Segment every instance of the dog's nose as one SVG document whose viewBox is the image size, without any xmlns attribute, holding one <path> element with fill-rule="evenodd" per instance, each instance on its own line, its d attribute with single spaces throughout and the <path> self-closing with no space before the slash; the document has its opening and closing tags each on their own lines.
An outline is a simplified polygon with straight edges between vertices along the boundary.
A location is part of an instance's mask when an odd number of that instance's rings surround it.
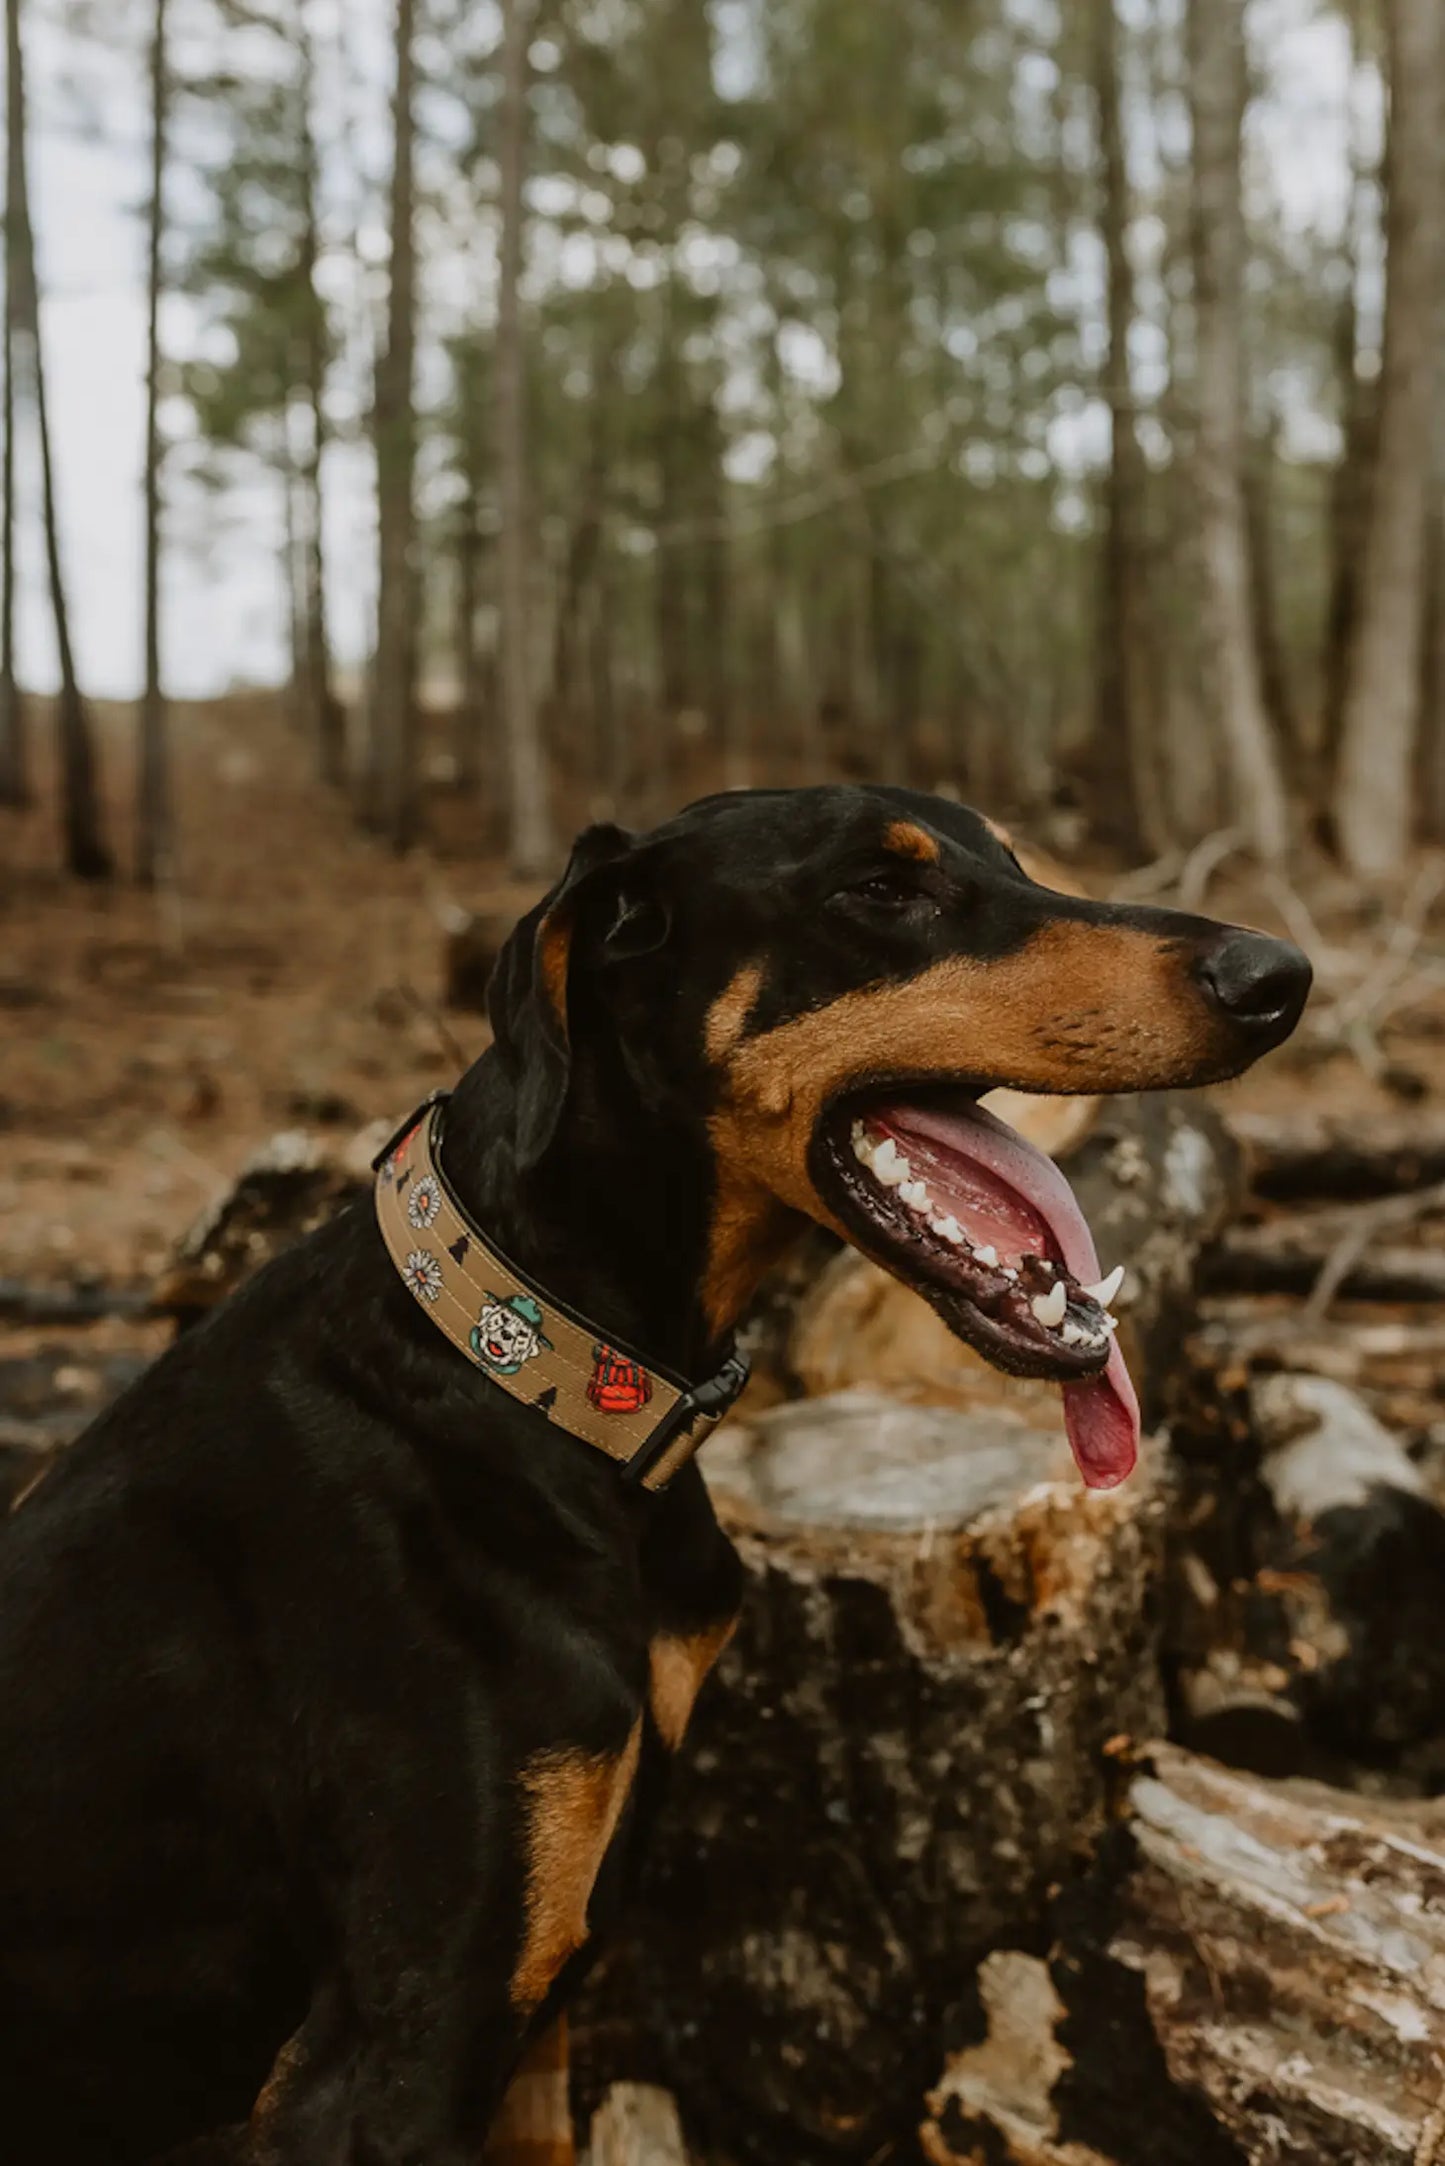
<svg viewBox="0 0 1445 2166">
<path fill-rule="evenodd" d="M 1281 1037 L 1294 1027 L 1302 1011 L 1312 983 L 1312 967 L 1306 956 L 1290 943 L 1253 931 L 1230 931 L 1200 959 L 1195 972 L 1211 1001 L 1238 1025 L 1255 1032 L 1277 1031 Z"/>
</svg>

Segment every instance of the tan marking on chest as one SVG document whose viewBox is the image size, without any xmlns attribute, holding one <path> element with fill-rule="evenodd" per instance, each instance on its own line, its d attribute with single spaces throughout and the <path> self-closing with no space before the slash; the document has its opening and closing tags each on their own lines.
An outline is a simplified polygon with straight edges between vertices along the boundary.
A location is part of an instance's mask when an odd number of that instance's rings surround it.
<svg viewBox="0 0 1445 2166">
<path fill-rule="evenodd" d="M 569 2042 L 565 2011 L 527 2046 L 489 2133 L 483 2153 L 484 2166 L 574 2166 L 576 2151 L 569 2093 Z"/>
<path fill-rule="evenodd" d="M 737 1621 L 736 1615 L 696 1635 L 658 1635 L 650 1645 L 650 1707 L 654 1722 L 665 1748 L 675 1752 L 684 1737 L 699 1690 L 735 1632 Z"/>
<path fill-rule="evenodd" d="M 523 1769 L 520 1779 L 525 1798 L 527 1875 L 524 1943 L 510 1984 L 514 2005 L 527 2010 L 540 2003 L 565 1962 L 587 1941 L 587 1909 L 596 1878 L 619 1821 L 635 1776 L 643 1726 L 639 1716 L 620 1755 L 605 1755 L 552 1751 L 535 1756 Z"/>
<path fill-rule="evenodd" d="M 941 854 L 939 842 L 924 829 L 910 821 L 898 820 L 889 825 L 884 836 L 885 846 L 894 853 L 923 863 L 934 864 L 939 862 Z"/>
</svg>

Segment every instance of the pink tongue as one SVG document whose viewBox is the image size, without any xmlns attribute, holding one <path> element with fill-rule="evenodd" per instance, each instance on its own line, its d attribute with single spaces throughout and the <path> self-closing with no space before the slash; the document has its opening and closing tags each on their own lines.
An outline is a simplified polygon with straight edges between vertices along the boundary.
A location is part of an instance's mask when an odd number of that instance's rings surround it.
<svg viewBox="0 0 1445 2166">
<path fill-rule="evenodd" d="M 1095 1284 L 1101 1275 L 1092 1236 L 1067 1180 L 1053 1163 L 1006 1124 L 977 1106 L 962 1114 L 908 1106 L 879 1110 L 874 1123 L 894 1134 L 910 1158 L 927 1156 L 926 1179 L 936 1202 L 964 1222 L 976 1246 L 993 1238 L 1001 1251 L 1024 1254 L 1044 1230 L 1057 1257 L 1081 1285 Z M 1136 1463 L 1140 1431 L 1139 1405 L 1118 1342 L 1112 1341 L 1107 1369 L 1100 1376 L 1062 1386 L 1067 1433 L 1075 1459 L 1087 1486 L 1107 1490 L 1125 1481 Z"/>
</svg>

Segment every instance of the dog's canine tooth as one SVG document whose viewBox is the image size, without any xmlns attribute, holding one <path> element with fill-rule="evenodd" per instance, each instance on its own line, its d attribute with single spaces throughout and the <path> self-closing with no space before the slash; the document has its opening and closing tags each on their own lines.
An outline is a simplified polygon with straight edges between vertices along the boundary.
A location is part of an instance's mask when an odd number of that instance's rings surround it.
<svg viewBox="0 0 1445 2166">
<path fill-rule="evenodd" d="M 1048 1294 L 1032 1297 L 1031 1308 L 1039 1323 L 1052 1330 L 1063 1323 L 1067 1307 L 1067 1292 L 1062 1280 L 1055 1282 Z"/>
<path fill-rule="evenodd" d="M 1125 1277 L 1125 1267 L 1120 1265 L 1098 1284 L 1083 1287 L 1082 1291 L 1102 1308 L 1108 1309 L 1120 1291 Z"/>
<path fill-rule="evenodd" d="M 892 1138 L 885 1138 L 875 1150 L 872 1161 L 872 1169 L 876 1178 L 886 1186 L 897 1187 L 910 1177 L 911 1169 L 908 1161 L 898 1150 Z"/>
</svg>

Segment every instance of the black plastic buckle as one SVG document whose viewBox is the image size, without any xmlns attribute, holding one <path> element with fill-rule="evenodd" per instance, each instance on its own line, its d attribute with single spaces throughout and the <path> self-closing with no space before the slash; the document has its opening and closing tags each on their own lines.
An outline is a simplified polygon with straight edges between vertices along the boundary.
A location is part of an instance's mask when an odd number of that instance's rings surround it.
<svg viewBox="0 0 1445 2166">
<path fill-rule="evenodd" d="M 714 1377 L 684 1394 L 643 1444 L 621 1469 L 621 1480 L 627 1487 L 639 1487 L 657 1466 L 679 1434 L 700 1417 L 719 1419 L 734 1405 L 749 1380 L 750 1362 L 744 1355 L 731 1353 Z"/>
<path fill-rule="evenodd" d="M 452 1093 L 443 1089 L 436 1089 L 399 1124 L 372 1162 L 372 1172 L 379 1173 L 402 1140 L 415 1130 L 436 1106 L 447 1101 Z"/>
</svg>

